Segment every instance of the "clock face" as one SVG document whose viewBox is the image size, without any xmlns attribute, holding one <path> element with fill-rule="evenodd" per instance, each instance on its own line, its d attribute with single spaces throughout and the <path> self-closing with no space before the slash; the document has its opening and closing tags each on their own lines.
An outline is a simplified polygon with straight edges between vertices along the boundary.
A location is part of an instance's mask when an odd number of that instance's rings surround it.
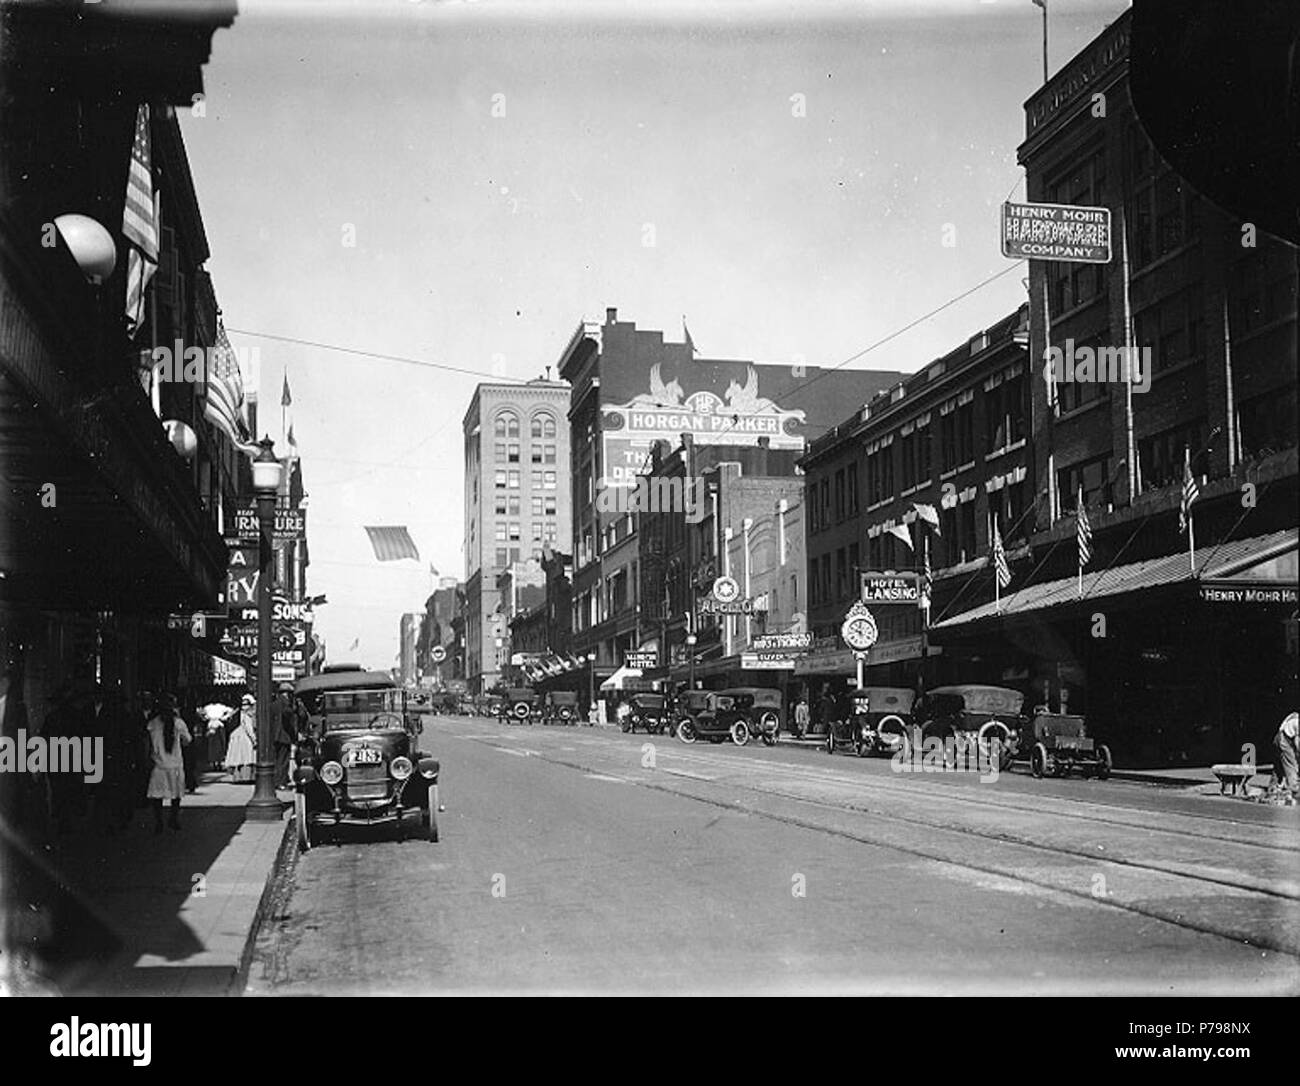
<svg viewBox="0 0 1300 1086">
<path fill-rule="evenodd" d="M 875 643 L 878 635 L 876 624 L 869 616 L 855 616 L 846 620 L 841 631 L 844 640 L 852 649 L 863 650 L 868 648 Z"/>
</svg>

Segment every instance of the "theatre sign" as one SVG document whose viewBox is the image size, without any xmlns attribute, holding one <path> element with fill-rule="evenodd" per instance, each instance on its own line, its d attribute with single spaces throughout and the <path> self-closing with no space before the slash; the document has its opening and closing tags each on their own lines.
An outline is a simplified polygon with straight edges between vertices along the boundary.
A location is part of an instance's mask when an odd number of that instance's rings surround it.
<svg viewBox="0 0 1300 1086">
<path fill-rule="evenodd" d="M 1111 213 L 1109 208 L 1039 203 L 1007 203 L 1002 208 L 1001 241 L 1003 256 L 1016 258 L 1109 264 L 1112 257 Z"/>
</svg>

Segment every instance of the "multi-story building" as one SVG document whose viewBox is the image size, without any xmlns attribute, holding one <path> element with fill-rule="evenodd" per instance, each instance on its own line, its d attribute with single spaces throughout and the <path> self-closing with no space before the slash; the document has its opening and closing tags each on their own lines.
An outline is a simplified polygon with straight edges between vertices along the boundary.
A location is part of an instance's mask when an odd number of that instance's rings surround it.
<svg viewBox="0 0 1300 1086">
<path fill-rule="evenodd" d="M 400 616 L 399 627 L 398 679 L 404 685 L 412 686 L 418 682 L 420 675 L 417 664 L 417 644 L 421 615 L 415 612 L 406 612 Z"/>
<path fill-rule="evenodd" d="M 624 652 L 639 645 L 642 574 L 635 517 L 620 496 L 636 485 L 656 441 L 675 447 L 690 433 L 697 445 L 756 445 L 760 437 L 767 438 L 771 451 L 802 451 L 807 440 L 840 419 L 844 401 L 860 402 L 899 378 L 894 372 L 822 369 L 801 364 L 775 365 L 698 358 L 692 342 L 666 343 L 662 332 L 637 328 L 634 322 L 618 320 L 617 309 L 609 308 L 603 324 L 582 321 L 559 358 L 558 371 L 572 386 L 569 420 L 573 470 L 573 649 L 580 655 L 596 654 L 597 677 L 608 677 L 622 662 Z"/>
<path fill-rule="evenodd" d="M 1122 15 L 1026 102 L 1026 138 L 1019 149 L 1031 201 L 1106 207 L 1113 223 L 1113 256 L 1109 264 L 1031 260 L 1029 274 L 1032 358 L 1045 361 L 1055 351 L 1141 349 L 1140 365 L 1128 380 L 1066 380 L 1037 363 L 1031 385 L 1033 459 L 1044 498 L 1037 506 L 1030 554 L 998 606 L 965 600 L 934 621 L 946 653 L 965 653 L 987 673 L 1018 676 L 1039 700 L 1084 711 L 1121 760 L 1238 758 L 1242 741 L 1264 745 L 1296 695 L 1297 446 L 1296 249 L 1219 210 L 1192 190 L 1155 152 L 1129 99 L 1129 13 Z M 1079 577 L 1076 508 L 1081 494 L 1092 534 L 1090 559 Z M 1181 524 L 1187 476 L 1196 488 L 1189 533 Z"/>
<path fill-rule="evenodd" d="M 987 560 L 995 524 L 1012 561 L 1019 556 L 1033 528 L 1034 484 L 1030 460 L 1028 306 L 1024 306 L 867 402 L 851 418 L 813 442 L 801 463 L 806 473 L 806 529 L 810 626 L 815 650 L 796 663 L 796 675 L 809 681 L 810 705 L 819 705 L 823 692 L 842 693 L 846 678 L 856 678 L 856 661 L 836 636 L 848 608 L 860 595 L 860 575 L 865 571 L 923 573 L 927 556 L 932 576 L 931 607 L 938 614 L 955 598 L 966 604 L 993 595 Z M 922 680 L 924 614 L 918 602 L 872 607 L 881 638 L 870 654 L 867 678 L 882 685 L 912 685 Z M 930 683 L 944 676 L 941 660 L 926 663 Z M 937 531 L 928 526 L 918 509 L 936 514 Z"/>
<path fill-rule="evenodd" d="M 806 621 L 804 581 L 803 481 L 796 464 L 801 453 L 794 449 L 772 450 L 764 436 L 753 445 L 696 445 L 689 432 L 685 442 L 670 452 L 663 442 L 653 447 L 643 489 L 646 494 L 685 495 L 688 501 L 654 501 L 657 507 L 637 513 L 637 531 L 641 548 L 641 606 L 640 649 L 655 649 L 673 684 L 689 679 L 688 633 L 695 633 L 695 676 L 699 685 L 722 686 L 744 682 L 773 685 L 782 675 L 746 671 L 744 657 L 755 636 L 778 632 L 803 632 Z M 741 617 L 706 613 L 699 604 L 719 576 L 732 576 L 752 611 Z M 687 480 L 699 480 L 693 494 L 688 493 Z"/>
<path fill-rule="evenodd" d="M 499 679 L 502 665 L 508 661 L 508 614 L 501 609 L 498 575 L 522 562 L 541 559 L 546 546 L 567 551 L 570 544 L 570 466 L 568 433 L 565 421 L 569 403 L 569 386 L 541 378 L 521 384 L 485 383 L 477 387 L 463 421 L 465 477 L 465 512 L 466 676 L 471 694 L 487 692 Z"/>
<path fill-rule="evenodd" d="M 454 577 L 441 577 L 439 586 L 426 600 L 416 644 L 416 664 L 424 677 L 442 685 L 451 679 L 464 677 L 457 670 L 457 622 L 463 597 L 463 588 Z M 435 648 L 442 648 L 444 655 L 441 662 L 434 659 Z"/>
</svg>

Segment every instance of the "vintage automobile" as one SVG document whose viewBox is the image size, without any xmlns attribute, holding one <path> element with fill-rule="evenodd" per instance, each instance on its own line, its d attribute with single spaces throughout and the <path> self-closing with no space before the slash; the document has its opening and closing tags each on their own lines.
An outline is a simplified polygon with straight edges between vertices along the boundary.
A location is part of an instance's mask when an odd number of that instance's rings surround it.
<svg viewBox="0 0 1300 1086">
<path fill-rule="evenodd" d="M 621 725 L 622 731 L 634 733 L 639 727 L 649 734 L 659 734 L 669 725 L 670 719 L 669 711 L 664 694 L 651 692 L 635 692 L 627 699 L 630 710 L 622 719 Z"/>
<path fill-rule="evenodd" d="M 678 721 L 677 735 L 683 742 L 692 743 L 700 736 L 719 743 L 729 736 L 736 745 L 744 746 L 752 735 L 758 735 L 766 746 L 774 746 L 779 729 L 782 697 L 779 690 L 749 687 L 743 687 L 708 692 L 705 708 Z"/>
<path fill-rule="evenodd" d="M 1083 716 L 1038 711 L 1035 715 L 1030 728 L 1034 744 L 1029 753 L 1030 768 L 1034 777 L 1053 776 L 1066 776 L 1072 770 L 1104 780 L 1110 776 L 1113 766 L 1111 753 L 1107 744 L 1095 742 L 1088 734 Z"/>
<path fill-rule="evenodd" d="M 880 753 L 891 755 L 908 748 L 915 692 L 907 688 L 883 687 L 870 687 L 854 690 L 850 695 L 851 714 L 847 720 L 830 722 L 824 748 L 831 754 L 840 746 L 851 746 L 859 757 Z"/>
<path fill-rule="evenodd" d="M 922 696 L 913 706 L 913 730 L 924 740 L 935 737 L 945 741 L 945 760 L 950 749 L 949 740 L 956 738 L 977 742 L 980 749 L 997 750 L 999 770 L 1009 769 L 1027 733 L 1029 722 L 1023 712 L 1024 694 L 1008 688 L 988 685 L 968 684 L 937 687 Z"/>
<path fill-rule="evenodd" d="M 578 721 L 578 696 L 576 692 L 566 691 L 553 691 L 548 694 L 542 720 L 543 724 L 576 725 Z"/>
<path fill-rule="evenodd" d="M 310 849 L 323 829 L 351 825 L 394 824 L 400 833 L 407 822 L 418 821 L 427 840 L 438 841 L 438 781 L 441 764 L 418 747 L 422 726 L 406 704 L 407 693 L 385 672 L 352 671 L 309 676 L 299 681 L 295 691 L 308 710 L 308 728 L 300 743 L 295 771 L 295 819 L 300 850 Z"/>
<path fill-rule="evenodd" d="M 505 723 L 532 724 L 542 719 L 542 709 L 540 696 L 531 688 L 508 688 L 497 709 L 498 719 Z"/>
</svg>

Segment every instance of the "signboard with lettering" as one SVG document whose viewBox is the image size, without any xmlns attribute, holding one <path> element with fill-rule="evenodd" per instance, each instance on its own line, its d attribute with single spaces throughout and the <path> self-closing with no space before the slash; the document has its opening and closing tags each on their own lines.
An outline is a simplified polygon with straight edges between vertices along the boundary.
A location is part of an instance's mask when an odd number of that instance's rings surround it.
<svg viewBox="0 0 1300 1086">
<path fill-rule="evenodd" d="M 1228 582 L 1218 583 L 1207 581 L 1201 583 L 1199 587 L 1200 598 L 1203 602 L 1237 604 L 1276 604 L 1293 605 L 1297 604 L 1300 591 L 1296 586 L 1262 584 L 1257 586 L 1250 586 Z"/>
<path fill-rule="evenodd" d="M 294 541 L 304 539 L 306 533 L 305 526 L 306 510 L 301 508 L 291 509 L 283 509 L 277 508 L 274 512 L 273 541 L 278 542 Z M 234 512 L 234 535 L 241 540 L 256 542 L 259 538 L 259 526 L 255 500 L 237 508 Z"/>
<path fill-rule="evenodd" d="M 755 636 L 752 640 L 751 646 L 754 651 L 806 652 L 811 648 L 813 639 L 811 633 L 769 633 Z"/>
<path fill-rule="evenodd" d="M 653 669 L 658 665 L 658 653 L 654 650 L 627 650 L 624 654 L 624 664 L 628 669 L 638 670 Z"/>
<path fill-rule="evenodd" d="M 741 670 L 794 670 L 796 661 L 793 656 L 778 652 L 746 652 L 741 654 Z"/>
<path fill-rule="evenodd" d="M 872 571 L 863 571 L 861 575 L 861 599 L 864 604 L 875 605 L 904 604 L 918 605 L 920 599 L 919 577 L 915 572 L 887 573 Z"/>
<path fill-rule="evenodd" d="M 1039 203 L 1007 203 L 1002 208 L 1001 239 L 1003 255 L 1014 258 L 1109 264 L 1112 254 L 1111 214 L 1109 208 Z"/>
<path fill-rule="evenodd" d="M 757 610 L 754 600 L 748 596 L 723 603 L 711 596 L 706 596 L 699 601 L 698 609 L 701 614 L 728 615 L 747 615 L 752 614 Z"/>
</svg>

